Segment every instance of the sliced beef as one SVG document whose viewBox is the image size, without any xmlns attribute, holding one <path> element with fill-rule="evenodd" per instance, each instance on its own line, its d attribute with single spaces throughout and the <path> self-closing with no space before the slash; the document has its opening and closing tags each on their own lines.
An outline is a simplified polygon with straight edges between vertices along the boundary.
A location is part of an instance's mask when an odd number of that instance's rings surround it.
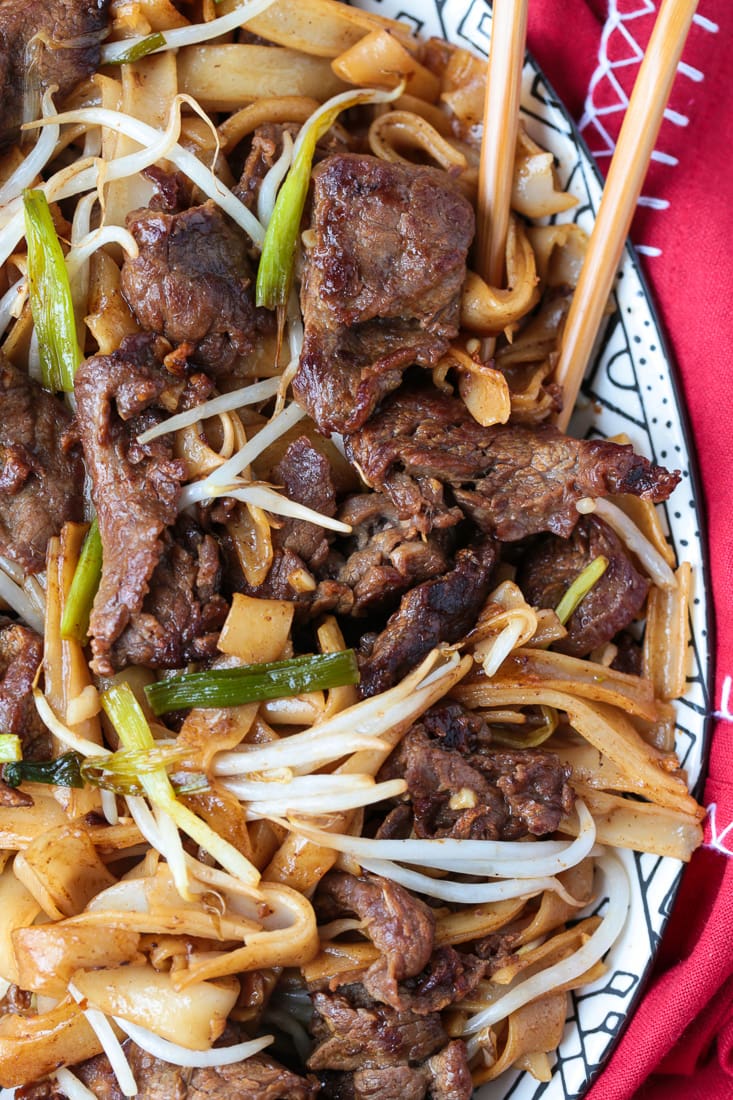
<svg viewBox="0 0 733 1100">
<path fill-rule="evenodd" d="M 352 536 L 339 542 L 338 555 L 333 553 L 328 565 L 334 579 L 347 586 L 353 594 L 352 616 L 362 616 L 390 609 L 405 590 L 447 571 L 449 566 L 450 535 L 435 531 L 430 537 L 422 537 L 409 522 L 400 520 L 392 503 L 383 493 L 357 493 L 346 499 L 339 510 L 339 519 L 353 527 Z"/>
<path fill-rule="evenodd" d="M 386 1005 L 374 1003 L 356 1007 L 347 996 L 317 992 L 311 996 L 317 1015 L 315 1019 L 315 1037 L 319 1041 L 308 1061 L 308 1067 L 313 1070 L 359 1071 L 365 1068 L 391 1066 L 403 1064 L 418 1065 L 446 1045 L 447 1037 L 437 1012 L 421 1017 L 409 1012 L 398 1012 Z"/>
<path fill-rule="evenodd" d="M 427 1069 L 422 1066 L 414 1067 L 405 1064 L 396 1066 L 370 1067 L 359 1070 L 353 1074 L 352 1083 L 354 1100 L 421 1100 L 425 1097 L 429 1074 Z"/>
<path fill-rule="evenodd" d="M 250 147 L 239 182 L 234 191 L 241 202 L 255 213 L 262 182 L 269 171 L 278 160 L 283 150 L 284 133 L 288 132 L 294 141 L 300 126 L 294 123 L 265 123 L 255 129 L 252 135 Z"/>
<path fill-rule="evenodd" d="M 389 1004 L 401 1011 L 410 1010 L 419 1016 L 439 1011 L 462 1000 L 475 989 L 490 968 L 486 961 L 472 954 L 459 952 L 450 946 L 442 946 L 435 950 L 421 973 L 401 983 L 397 994 Z M 376 992 L 372 989 L 372 995 L 378 1000 Z"/>
<path fill-rule="evenodd" d="M 390 495 L 401 518 L 410 518 L 423 530 L 453 524 L 464 514 L 501 541 L 514 541 L 546 530 L 567 538 L 578 520 L 576 502 L 584 496 L 601 497 L 614 493 L 628 493 L 654 501 L 666 500 L 681 477 L 633 453 L 632 448 L 600 440 L 580 440 L 567 437 L 550 427 L 529 428 L 514 424 L 481 427 L 471 416 L 463 402 L 429 389 L 407 388 L 390 397 L 369 423 L 346 438 L 347 457 L 358 466 L 369 485 Z"/>
<path fill-rule="evenodd" d="M 82 489 L 84 474 L 80 452 L 74 441 L 71 416 L 63 404 L 8 361 L 0 354 L 0 553 L 21 565 L 28 574 L 45 569 L 47 543 L 51 537 L 58 535 L 64 522 L 82 520 Z"/>
<path fill-rule="evenodd" d="M 275 484 L 282 486 L 288 498 L 331 518 L 336 515 L 336 492 L 333 482 L 330 464 L 324 454 L 315 448 L 306 436 L 301 436 L 289 445 L 283 457 L 273 470 L 272 479 Z M 297 554 L 311 571 L 317 571 L 325 562 L 329 549 L 328 532 L 322 527 L 302 520 L 283 518 L 279 529 L 274 535 L 274 544 L 277 548 Z"/>
<path fill-rule="evenodd" d="M 209 1069 L 185 1069 L 163 1061 L 147 1053 L 133 1043 L 127 1041 L 124 1046 L 138 1089 L 138 1100 L 280 1100 L 310 1100 L 318 1093 L 318 1086 L 313 1078 L 306 1079 L 293 1073 L 266 1055 L 258 1054 L 241 1062 Z M 105 1054 L 100 1055 L 74 1068 L 75 1072 L 100 1100 L 124 1100 Z"/>
<path fill-rule="evenodd" d="M 131 664 L 154 668 L 179 668 L 191 661 L 200 661 L 214 656 L 220 631 L 229 609 L 228 603 L 219 592 L 221 577 L 218 545 L 211 535 L 205 535 L 192 521 L 180 519 L 173 529 L 162 532 L 163 552 L 153 574 L 140 611 L 132 615 L 128 624 L 113 645 L 110 660 L 114 668 L 123 668 Z"/>
<path fill-rule="evenodd" d="M 617 653 L 610 666 L 616 670 L 630 675 L 643 676 L 643 652 L 639 643 L 630 632 L 624 630 L 614 639 L 614 643 L 617 648 Z"/>
<path fill-rule="evenodd" d="M 376 492 L 348 496 L 337 511 L 338 519 L 352 527 L 352 535 L 335 537 L 327 530 L 302 520 L 278 520 L 282 527 L 273 532 L 274 558 L 272 568 L 262 585 L 247 590 L 252 594 L 296 602 L 299 618 L 314 618 L 328 611 L 358 617 L 392 611 L 401 594 L 416 584 L 445 572 L 450 566 L 451 533 L 434 532 L 428 537 L 420 536 L 411 524 L 399 520 L 389 498 Z M 284 488 L 287 496 L 332 517 L 336 512 L 336 497 L 327 460 L 304 439 L 291 446 L 272 476 Z M 301 583 L 305 574 L 308 586 Z"/>
<path fill-rule="evenodd" d="M 485 540 L 475 546 L 458 551 L 453 568 L 443 575 L 418 585 L 403 596 L 399 608 L 389 619 L 384 629 L 360 656 L 361 677 L 359 690 L 364 697 L 376 694 L 390 687 L 420 662 L 434 646 L 441 642 L 455 643 L 473 626 L 490 589 L 492 572 L 497 558 L 491 541 Z"/>
<path fill-rule="evenodd" d="M 305 1078 L 295 1074 L 266 1055 L 258 1054 L 242 1062 L 229 1066 L 221 1066 L 214 1069 L 197 1069 L 192 1073 L 186 1100 L 231 1100 L 236 1097 L 245 1100 L 311 1100 L 319 1091 L 317 1083 L 312 1077 Z"/>
<path fill-rule="evenodd" d="M 473 1093 L 473 1085 L 465 1043 L 460 1040 L 454 1040 L 441 1051 L 431 1057 L 426 1064 L 432 1079 L 430 1083 L 428 1093 L 432 1100 L 471 1100 Z"/>
<path fill-rule="evenodd" d="M 421 901 L 398 884 L 378 877 L 358 877 L 338 871 L 326 875 L 319 888 L 316 904 L 320 919 L 332 919 L 353 912 L 361 919 L 365 933 L 379 949 L 382 957 L 368 970 L 363 980 L 367 992 L 378 1001 L 394 1005 L 398 1000 L 397 983 L 418 974 L 426 965 L 433 951 L 435 921 L 432 911 Z"/>
<path fill-rule="evenodd" d="M 32 688 L 43 653 L 43 640 L 34 630 L 0 615 L 0 732 L 20 737 L 24 759 L 36 760 L 49 759 L 51 755 L 51 737 L 38 715 L 33 699 Z"/>
<path fill-rule="evenodd" d="M 184 344 L 189 347 L 191 360 L 203 367 L 220 382 L 236 370 L 239 361 L 254 349 L 259 314 L 255 311 L 247 237 L 211 200 L 173 215 L 150 209 L 137 210 L 127 217 L 127 226 L 139 246 L 139 256 L 124 260 L 121 276 L 122 291 L 144 330 L 164 335 L 173 345 Z"/>
<path fill-rule="evenodd" d="M 404 368 L 414 363 L 433 367 L 439 360 L 458 331 L 461 289 L 466 275 L 466 254 L 474 233 L 474 211 L 450 178 L 438 169 L 383 161 L 370 156 L 338 155 L 326 158 L 314 173 L 312 228 L 313 243 L 306 248 L 301 297 L 305 326 L 305 341 L 293 387 L 296 397 L 324 432 L 356 430 L 370 415 L 381 398 L 399 384 Z"/>
<path fill-rule="evenodd" d="M 326 566 L 333 534 L 321 526 L 301 519 L 276 517 L 277 526 L 272 530 L 273 562 L 265 580 L 257 586 L 248 585 L 243 577 L 236 582 L 236 587 L 254 596 L 293 602 L 299 619 L 313 618 L 330 611 L 348 614 L 354 601 L 349 586 L 329 577 Z M 305 435 L 292 442 L 272 472 L 272 481 L 281 487 L 288 498 L 329 517 L 336 515 L 336 491 L 329 462 L 323 453 L 316 448 Z M 216 521 L 225 521 L 226 517 L 221 510 L 215 510 L 211 517 Z"/>
<path fill-rule="evenodd" d="M 566 622 L 567 636 L 554 644 L 553 648 L 573 656 L 582 657 L 609 641 L 641 614 L 649 588 L 649 581 L 636 568 L 615 532 L 602 521 L 591 515 L 581 518 L 568 540 L 552 535 L 543 537 L 524 557 L 518 580 L 528 602 L 538 607 L 555 608 L 566 591 L 584 569 L 601 555 L 609 561 L 607 569 Z"/>
<path fill-rule="evenodd" d="M 387 761 L 380 773 L 381 778 L 404 777 L 413 809 L 415 834 L 422 837 L 446 837 L 503 840 L 516 840 L 528 835 L 543 836 L 556 830 L 562 816 L 572 810 L 574 798 L 569 782 L 570 770 L 552 753 L 537 749 L 466 752 L 448 746 L 451 742 L 444 737 L 433 739 L 429 716 L 428 723 L 422 721 L 413 726 Z M 448 721 L 443 710 L 442 723 Z"/>
<path fill-rule="evenodd" d="M 173 457 L 172 439 L 167 434 L 141 446 L 136 437 L 161 419 L 164 407 L 175 406 L 181 388 L 161 366 L 163 351 L 156 337 L 146 334 L 127 338 L 115 354 L 88 359 L 78 370 L 75 382 L 79 427 L 87 466 L 92 482 L 92 495 L 98 518 L 103 552 L 102 577 L 89 624 L 94 668 L 101 676 L 113 672 L 112 648 L 133 617 L 140 613 L 154 573 L 166 550 L 164 531 L 175 522 L 181 484 L 186 476 L 185 464 Z"/>
<path fill-rule="evenodd" d="M 109 0 L 44 0 L 40 4 L 29 6 L 14 0 L 0 0 L 0 144 L 14 139 L 17 128 L 26 119 L 25 110 L 39 111 L 41 95 L 53 84 L 59 87 L 55 94 L 57 105 L 81 81 L 92 74 L 99 67 L 101 42 L 107 32 Z"/>
</svg>

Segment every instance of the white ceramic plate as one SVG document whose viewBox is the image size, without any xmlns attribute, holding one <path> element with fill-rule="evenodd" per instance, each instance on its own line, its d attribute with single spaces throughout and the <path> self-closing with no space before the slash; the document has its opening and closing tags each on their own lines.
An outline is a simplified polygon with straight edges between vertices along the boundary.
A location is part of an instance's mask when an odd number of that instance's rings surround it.
<svg viewBox="0 0 733 1100">
<path fill-rule="evenodd" d="M 617 310 L 607 325 L 584 386 L 587 407 L 576 414 L 571 427 L 572 434 L 605 437 L 626 433 L 640 453 L 682 473 L 682 481 L 662 510 L 677 559 L 691 561 L 695 577 L 687 690 L 678 707 L 678 753 L 694 790 L 700 778 L 706 751 L 709 675 L 704 549 L 694 471 L 694 453 L 668 352 L 633 250 L 626 248 L 615 290 Z M 476 1100 L 576 1100 L 586 1092 L 632 1013 L 655 954 L 679 884 L 681 864 L 675 860 L 624 851 L 623 858 L 632 886 L 632 905 L 625 932 L 607 957 L 608 972 L 602 980 L 574 995 L 551 1084 L 541 1084 L 527 1074 L 510 1074 L 478 1091 Z M 529 60 L 524 69 L 522 109 L 529 135 L 555 155 L 560 184 L 580 199 L 577 206 L 556 220 L 573 220 L 590 232 L 601 191 L 599 174 L 568 116 L 535 63 Z M 355 5 L 409 23 L 420 36 L 436 35 L 486 57 L 490 39 L 491 15 L 487 0 L 357 0 Z M 606 898 L 594 910 L 603 912 Z"/>
</svg>

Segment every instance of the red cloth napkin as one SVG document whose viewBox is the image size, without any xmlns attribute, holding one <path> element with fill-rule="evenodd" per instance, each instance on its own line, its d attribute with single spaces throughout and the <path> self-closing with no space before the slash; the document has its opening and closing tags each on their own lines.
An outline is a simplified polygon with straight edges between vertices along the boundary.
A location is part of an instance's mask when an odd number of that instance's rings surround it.
<svg viewBox="0 0 733 1100">
<path fill-rule="evenodd" d="M 717 618 L 716 677 L 712 705 L 717 717 L 704 799 L 708 812 L 704 847 L 695 854 L 688 868 L 647 989 L 611 1060 L 590 1091 L 590 1100 L 726 1100 L 733 1097 L 733 688 L 733 624 L 730 613 L 733 588 L 733 435 L 729 429 L 733 395 L 733 187 L 728 140 L 733 132 L 730 44 L 733 39 L 733 4 L 728 0 L 700 0 L 656 147 L 660 156 L 652 163 L 632 230 L 678 367 L 693 430 L 705 500 L 710 561 L 710 584 Z M 531 0 L 529 45 L 546 74 L 580 123 L 582 134 L 605 172 L 623 116 L 624 95 L 630 93 L 659 5 L 655 0 Z"/>
</svg>

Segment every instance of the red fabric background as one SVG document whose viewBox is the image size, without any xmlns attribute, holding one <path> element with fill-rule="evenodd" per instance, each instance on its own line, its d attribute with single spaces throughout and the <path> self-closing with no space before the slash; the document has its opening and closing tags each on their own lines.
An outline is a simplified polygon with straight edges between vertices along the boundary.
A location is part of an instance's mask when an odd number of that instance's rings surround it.
<svg viewBox="0 0 733 1100">
<path fill-rule="evenodd" d="M 683 884 L 647 991 L 611 1060 L 590 1091 L 590 1100 L 726 1100 L 733 1097 L 733 700 L 733 628 L 729 614 L 733 589 L 733 434 L 730 429 L 733 400 L 733 258 L 733 179 L 730 175 L 728 141 L 733 133 L 730 44 L 733 39 L 733 4 L 728 0 L 701 0 L 668 107 L 675 113 L 663 123 L 656 147 L 664 157 L 651 165 L 644 189 L 653 206 L 640 206 L 632 228 L 632 239 L 646 250 L 643 262 L 677 364 L 691 421 L 704 492 L 716 626 L 714 708 L 717 717 L 704 800 L 709 809 L 705 846 L 696 853 L 683 878 Z M 628 93 L 639 68 L 631 40 L 647 43 L 658 4 L 652 0 L 530 0 L 530 48 L 581 126 L 585 137 L 604 171 L 610 154 L 593 116 L 613 139 L 618 133 L 623 112 L 594 113 L 619 101 L 619 93 L 598 58 L 629 62 L 614 70 L 614 78 Z M 592 110 L 584 111 L 592 81 Z"/>
</svg>

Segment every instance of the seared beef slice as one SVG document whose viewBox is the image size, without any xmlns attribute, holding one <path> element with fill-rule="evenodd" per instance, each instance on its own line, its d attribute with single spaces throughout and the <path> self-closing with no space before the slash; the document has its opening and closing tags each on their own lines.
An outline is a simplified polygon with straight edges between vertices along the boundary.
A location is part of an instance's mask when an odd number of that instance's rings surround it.
<svg viewBox="0 0 733 1100">
<path fill-rule="evenodd" d="M 185 464 L 174 459 L 171 436 L 162 436 L 147 444 L 138 443 L 137 436 L 162 419 L 161 397 L 176 384 L 160 364 L 155 337 L 146 335 L 127 338 L 116 353 L 87 360 L 78 370 L 75 383 L 79 425 L 103 547 L 103 571 L 90 622 L 94 669 L 103 676 L 133 659 L 155 667 L 169 667 L 201 655 L 196 644 L 199 630 L 208 633 L 223 621 L 225 609 L 215 596 L 218 551 L 212 539 L 202 541 L 179 528 L 175 539 L 170 529 L 176 520 L 180 486 L 186 475 Z M 196 606 L 196 600 L 205 604 L 215 599 L 214 607 Z M 135 635 L 122 636 L 132 622 Z"/>
<path fill-rule="evenodd" d="M 0 553 L 18 563 L 30 574 L 45 569 L 47 542 L 59 533 L 65 521 L 82 520 L 83 467 L 78 447 L 72 445 L 70 414 L 63 404 L 0 355 Z"/>
<path fill-rule="evenodd" d="M 567 621 L 567 636 L 554 644 L 554 649 L 580 658 L 609 641 L 641 613 L 649 588 L 649 581 L 637 570 L 620 540 L 609 526 L 593 516 L 581 517 L 569 540 L 553 535 L 544 536 L 525 556 L 518 580 L 525 596 L 533 605 L 545 608 L 555 608 L 567 590 L 585 568 L 601 555 L 609 562 L 606 570 Z"/>
<path fill-rule="evenodd" d="M 187 1069 L 164 1061 L 149 1054 L 128 1040 L 124 1048 L 138 1087 L 137 1100 L 311 1100 L 318 1092 L 317 1082 L 298 1076 L 265 1054 L 257 1054 L 240 1062 L 208 1068 Z M 106 1055 L 100 1054 L 76 1067 L 75 1072 L 100 1100 L 124 1100 Z M 48 1094 L 31 1100 L 55 1100 Z"/>
<path fill-rule="evenodd" d="M 43 640 L 34 630 L 0 615 L 0 733 L 17 735 L 21 740 L 23 759 L 47 759 L 51 753 L 51 738 L 37 713 L 32 693 L 32 689 L 43 652 Z"/>
<path fill-rule="evenodd" d="M 57 85 L 56 102 L 60 102 L 79 82 L 93 73 L 99 66 L 101 42 L 106 33 L 109 0 L 43 0 L 35 4 L 25 4 L 18 0 L 0 0 L 0 144 L 13 138 L 15 129 L 23 122 L 26 88 L 37 89 L 42 93 L 52 85 Z"/>
<path fill-rule="evenodd" d="M 376 638 L 364 644 L 359 663 L 361 675 L 359 690 L 363 698 L 386 690 L 412 669 L 440 642 L 454 643 L 462 638 L 475 623 L 481 608 L 489 592 L 496 556 L 493 544 L 487 539 L 474 546 L 458 550 L 452 570 L 417 585 L 403 596 L 399 607 L 388 620 L 384 629 Z"/>
<path fill-rule="evenodd" d="M 418 390 L 404 389 L 392 396 L 363 428 L 346 437 L 347 456 L 359 467 L 369 485 L 390 495 L 401 518 L 411 518 L 423 531 L 457 522 L 462 513 L 501 541 L 512 541 L 547 530 L 567 538 L 578 521 L 577 500 L 624 492 L 657 502 L 666 500 L 681 477 L 635 454 L 632 448 L 603 440 L 580 440 L 565 436 L 552 427 L 528 428 L 514 424 L 483 427 L 473 419 L 463 402 L 428 388 Z M 443 494 L 454 499 L 456 507 Z"/>
<path fill-rule="evenodd" d="M 174 215 L 145 208 L 128 215 L 127 225 L 139 246 L 139 256 L 125 259 L 121 279 L 123 291 L 142 328 L 165 336 L 173 344 L 189 343 L 193 360 L 217 377 L 229 374 L 254 347 L 256 318 L 246 237 L 210 200 Z"/>
<path fill-rule="evenodd" d="M 305 341 L 294 385 L 294 394 L 324 432 L 355 430 L 370 416 L 380 398 L 398 385 L 403 371 L 409 364 L 435 365 L 458 332 L 461 290 L 466 271 L 466 255 L 474 233 L 473 209 L 445 173 L 432 168 L 381 161 L 372 157 L 346 154 L 329 157 L 315 170 L 312 224 L 313 244 L 307 248 L 301 295 L 305 326 Z"/>
<path fill-rule="evenodd" d="M 555 832 L 563 815 L 572 811 L 574 795 L 569 783 L 570 771 L 553 753 L 538 749 L 510 750 L 493 750 L 486 747 L 486 737 L 478 734 L 475 715 L 454 704 L 439 704 L 414 725 L 384 765 L 379 778 L 405 778 L 414 815 L 414 831 L 418 837 L 500 840 L 519 840 L 529 835 L 542 836 Z M 456 806 L 455 797 L 461 794 L 460 804 Z"/>
</svg>

